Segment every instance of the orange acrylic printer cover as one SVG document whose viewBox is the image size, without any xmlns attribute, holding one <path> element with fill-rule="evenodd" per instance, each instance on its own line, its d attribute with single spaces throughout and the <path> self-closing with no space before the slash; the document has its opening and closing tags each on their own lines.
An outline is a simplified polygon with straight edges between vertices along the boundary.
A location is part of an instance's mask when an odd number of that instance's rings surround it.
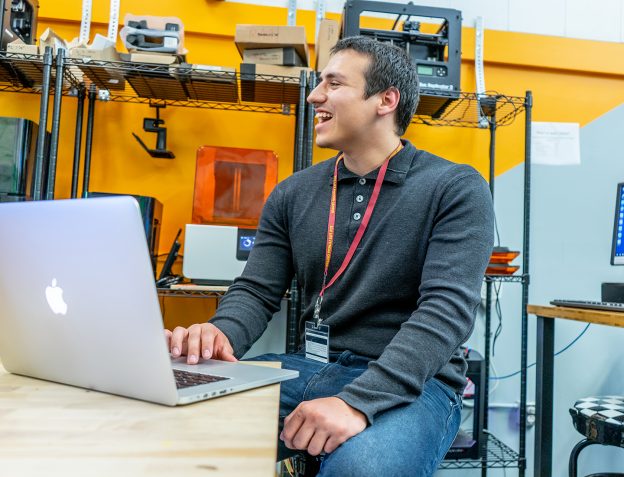
<svg viewBox="0 0 624 477">
<path fill-rule="evenodd" d="M 273 151 L 225 147 L 203 146 L 198 149 L 197 156 L 192 222 L 196 224 L 212 224 L 254 226 L 258 224 L 263 205 L 277 182 L 277 156 Z"/>
<path fill-rule="evenodd" d="M 491 254 L 490 263 L 504 264 L 508 264 L 521 254 L 519 251 L 508 251 L 504 252 L 494 252 Z"/>
</svg>

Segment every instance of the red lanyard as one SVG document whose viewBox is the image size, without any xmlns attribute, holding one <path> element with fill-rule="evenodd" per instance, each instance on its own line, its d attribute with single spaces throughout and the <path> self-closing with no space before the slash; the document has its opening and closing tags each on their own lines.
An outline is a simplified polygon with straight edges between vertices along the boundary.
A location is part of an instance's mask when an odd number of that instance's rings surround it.
<svg viewBox="0 0 624 477">
<path fill-rule="evenodd" d="M 338 175 L 338 164 L 343 157 L 342 153 L 337 159 L 335 164 L 330 205 L 327 234 L 325 263 L 323 280 L 323 284 L 316 303 L 314 313 L 314 318 L 316 325 L 320 324 L 320 311 L 321 305 L 325 291 L 331 286 L 347 268 L 365 232 L 377 201 L 390 159 L 396 155 L 403 147 L 402 143 L 389 155 L 380 168 L 375 184 L 372 195 L 367 206 L 361 223 L 342 263 L 338 270 L 328 283 L 326 283 L 333 246 L 334 240 L 336 214 Z"/>
</svg>

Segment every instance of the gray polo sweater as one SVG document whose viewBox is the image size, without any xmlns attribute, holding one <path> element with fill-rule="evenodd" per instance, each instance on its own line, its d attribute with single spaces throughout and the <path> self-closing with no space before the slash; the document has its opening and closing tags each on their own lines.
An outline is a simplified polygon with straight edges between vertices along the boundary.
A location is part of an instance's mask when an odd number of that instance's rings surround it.
<svg viewBox="0 0 624 477">
<path fill-rule="evenodd" d="M 366 415 L 370 423 L 379 412 L 416 400 L 428 379 L 434 376 L 461 393 L 465 384 L 466 364 L 458 349 L 472 332 L 483 276 L 493 247 L 493 209 L 487 182 L 470 166 L 453 163 L 416 148 L 405 140 L 405 146 L 390 162 L 376 206 L 365 234 L 347 270 L 325 293 L 321 317 L 330 327 L 331 352 L 349 351 L 373 359 L 364 373 L 336 395 Z M 302 288 L 303 312 L 299 326 L 312 319 L 314 304 L 322 284 L 329 207 L 335 157 L 294 174 L 276 186 L 264 207 L 255 244 L 243 273 L 229 289 L 211 322 L 224 331 L 239 358 L 262 333 L 295 274 Z M 328 281 L 340 266 L 363 217 L 378 169 L 361 178 L 351 172 L 340 162 L 339 173 L 335 242 L 330 264 Z"/>
</svg>

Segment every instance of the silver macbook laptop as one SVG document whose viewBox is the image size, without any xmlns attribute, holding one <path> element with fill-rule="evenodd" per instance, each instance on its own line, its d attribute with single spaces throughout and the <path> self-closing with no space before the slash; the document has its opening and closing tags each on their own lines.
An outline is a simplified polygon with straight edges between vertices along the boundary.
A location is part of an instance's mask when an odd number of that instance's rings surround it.
<svg viewBox="0 0 624 477">
<path fill-rule="evenodd" d="M 183 358 L 172 360 L 166 348 L 162 319 L 138 203 L 131 197 L 85 199 L 29 202 L 0 204 L 0 304 L 0 360 L 9 372 L 168 405 L 186 404 L 298 377 L 298 372 L 204 359 L 196 366 L 186 365 Z M 174 374 L 192 373 L 181 378 L 183 384 L 176 385 Z"/>
</svg>

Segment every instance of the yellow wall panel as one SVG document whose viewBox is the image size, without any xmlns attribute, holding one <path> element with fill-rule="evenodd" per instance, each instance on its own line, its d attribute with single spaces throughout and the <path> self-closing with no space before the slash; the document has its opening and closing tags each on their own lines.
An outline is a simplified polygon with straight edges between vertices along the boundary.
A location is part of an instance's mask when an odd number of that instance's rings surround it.
<svg viewBox="0 0 624 477">
<path fill-rule="evenodd" d="M 131 135 L 134 130 L 149 145 L 155 144 L 155 135 L 142 132 L 143 117 L 153 117 L 154 110 L 145 105 L 98 102 L 96 108 L 91 184 L 89 189 L 111 192 L 123 192 L 154 196 L 164 204 L 164 221 L 160 245 L 161 253 L 166 252 L 178 228 L 190 221 L 195 167 L 195 151 L 201 145 L 232 146 L 275 150 L 279 158 L 279 179 L 291 174 L 294 137 L 294 116 L 169 107 L 160 112 L 168 130 L 168 148 L 175 152 L 176 160 L 153 159 L 145 153 Z M 526 90 L 532 90 L 535 98 L 533 119 L 537 121 L 567 121 L 585 124 L 624 102 L 624 44 L 579 40 L 487 30 L 485 34 L 485 76 L 487 89 L 522 97 Z M 205 0 L 174 2 L 162 0 L 121 1 L 120 19 L 127 13 L 178 17 L 185 23 L 185 40 L 188 62 L 237 67 L 241 60 L 233 41 L 236 23 L 287 24 L 287 9 Z M 488 177 L 488 130 L 411 126 L 406 136 L 418 146 L 455 161 L 471 164 Z M 39 34 L 48 26 L 68 40 L 78 36 L 82 0 L 40 0 Z M 67 97 L 63 102 L 56 197 L 68 197 L 70 193 L 76 101 Z M 500 174 L 522 162 L 524 143 L 524 116 L 520 116 L 513 125 L 498 129 L 496 174 Z M 39 95 L 4 93 L 0 95 L 0 114 L 39 118 Z M 474 28 L 462 28 L 462 90 L 475 91 L 474 54 Z M 92 33 L 107 34 L 109 0 L 94 0 Z M 313 48 L 315 15 L 313 11 L 298 11 L 297 24 L 305 26 L 308 41 Z M 329 158 L 334 152 L 315 148 L 314 162 Z M 387 28 L 388 20 L 373 19 L 383 28 Z"/>
</svg>

